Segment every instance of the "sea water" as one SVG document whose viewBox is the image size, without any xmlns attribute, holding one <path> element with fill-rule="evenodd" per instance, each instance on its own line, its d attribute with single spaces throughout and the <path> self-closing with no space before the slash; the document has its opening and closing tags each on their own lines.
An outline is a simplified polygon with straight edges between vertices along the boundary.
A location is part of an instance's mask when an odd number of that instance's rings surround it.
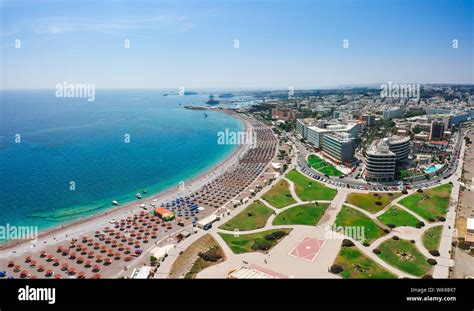
<svg viewBox="0 0 474 311">
<path fill-rule="evenodd" d="M 115 200 L 124 203 L 135 199 L 135 194 L 141 191 L 143 197 L 174 187 L 214 166 L 225 158 L 237 146 L 217 144 L 218 133 L 227 129 L 237 131 L 243 130 L 242 121 L 220 112 L 184 109 L 184 105 L 205 105 L 208 94 L 182 96 L 174 95 L 164 96 L 165 91 L 145 90 L 96 90 L 95 100 L 91 102 L 84 98 L 57 98 L 54 90 L 3 90 L 0 94 L 0 224 L 37 226 L 41 229 L 49 228 L 95 214 L 112 207 L 111 201 Z"/>
</svg>

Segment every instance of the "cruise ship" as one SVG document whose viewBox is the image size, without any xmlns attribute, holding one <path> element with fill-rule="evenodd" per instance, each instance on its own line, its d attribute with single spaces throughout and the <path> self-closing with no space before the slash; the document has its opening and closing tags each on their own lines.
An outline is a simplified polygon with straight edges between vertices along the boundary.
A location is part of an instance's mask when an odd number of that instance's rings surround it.
<svg viewBox="0 0 474 311">
<path fill-rule="evenodd" d="M 223 93 L 219 95 L 219 98 L 231 98 L 235 96 L 231 93 Z"/>
<path fill-rule="evenodd" d="M 212 105 L 218 105 L 219 103 L 219 101 L 217 100 L 215 100 L 214 95 L 210 95 L 209 98 L 209 100 L 205 102 L 207 103 L 205 104 Z"/>
</svg>

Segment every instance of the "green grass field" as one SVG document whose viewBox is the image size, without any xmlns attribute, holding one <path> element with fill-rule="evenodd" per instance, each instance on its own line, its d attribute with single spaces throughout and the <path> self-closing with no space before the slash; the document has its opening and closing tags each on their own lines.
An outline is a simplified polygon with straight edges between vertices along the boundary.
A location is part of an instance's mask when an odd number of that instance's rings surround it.
<svg viewBox="0 0 474 311">
<path fill-rule="evenodd" d="M 276 208 L 280 208 L 296 203 L 296 200 L 293 198 L 289 189 L 289 185 L 286 180 L 282 179 L 276 184 L 266 193 L 262 197 L 262 199 L 269 203 Z"/>
<path fill-rule="evenodd" d="M 439 248 L 441 237 L 443 227 L 444 226 L 440 225 L 428 229 L 423 233 L 422 238 L 422 242 L 424 246 L 428 251 L 433 250 L 438 250 Z"/>
<path fill-rule="evenodd" d="M 344 174 L 332 165 L 320 158 L 315 155 L 309 155 L 308 158 L 308 164 L 313 168 L 323 174 L 325 174 L 329 176 L 336 176 L 336 177 L 344 175 Z"/>
<path fill-rule="evenodd" d="M 233 230 L 237 229 L 243 231 L 258 229 L 264 227 L 268 219 L 273 212 L 274 211 L 259 201 L 252 202 L 253 203 L 238 214 L 228 221 L 220 226 L 219 228 L 227 230 Z"/>
<path fill-rule="evenodd" d="M 425 219 L 429 220 L 431 218 L 435 220 L 439 216 L 445 216 L 446 214 L 449 203 L 452 185 L 448 184 L 445 184 L 431 189 L 427 189 L 420 193 L 417 192 L 407 197 L 400 201 L 400 205 L 401 204 L 419 215 Z"/>
<path fill-rule="evenodd" d="M 312 165 L 322 163 L 324 163 L 324 160 L 323 160 L 315 155 L 314 156 L 313 154 L 308 156 L 308 164 L 312 166 Z"/>
<path fill-rule="evenodd" d="M 385 235 L 384 231 L 368 217 L 361 212 L 347 206 L 345 206 L 344 204 L 336 218 L 335 225 L 345 227 L 360 227 L 364 234 L 364 240 L 361 242 L 371 243 L 375 240 Z"/>
<path fill-rule="evenodd" d="M 400 193 L 349 193 L 346 199 L 346 202 L 356 206 L 367 211 L 371 213 L 376 213 L 381 210 L 385 207 L 391 202 L 395 199 L 402 195 Z M 375 202 L 380 202 L 380 205 L 379 205 Z"/>
<path fill-rule="evenodd" d="M 396 207 L 390 207 L 387 211 L 377 218 L 382 222 L 387 225 L 392 224 L 397 227 L 402 226 L 407 226 L 416 227 L 419 222 L 419 220 L 415 217 L 406 211 L 400 208 Z"/>
<path fill-rule="evenodd" d="M 334 263 L 343 266 L 344 271 L 339 274 L 344 278 L 351 279 L 392 279 L 397 278 L 397 276 L 384 269 L 384 268 L 363 254 L 356 246 L 346 247 L 342 246 L 338 254 Z"/>
<path fill-rule="evenodd" d="M 343 173 L 333 166 L 331 165 L 327 165 L 319 169 L 319 173 L 320 171 L 321 173 L 329 176 L 333 176 L 338 177 L 344 175 Z"/>
<path fill-rule="evenodd" d="M 289 233 L 293 229 L 275 229 L 251 234 L 241 234 L 237 236 L 233 234 L 218 233 L 235 254 L 239 254 L 258 251 L 263 251 L 268 250 L 275 246 L 281 239 Z M 281 234 L 276 236 L 278 238 L 270 238 L 270 234 L 274 234 L 277 232 L 281 232 Z"/>
<path fill-rule="evenodd" d="M 378 248 L 382 251 L 378 256 L 389 264 L 405 272 L 415 276 L 423 276 L 431 271 L 432 266 L 426 262 L 428 258 L 424 257 L 418 250 L 414 244 L 406 240 L 396 240 L 391 239 L 384 241 Z"/>
<path fill-rule="evenodd" d="M 337 195 L 337 190 L 327 187 L 320 183 L 314 180 L 308 178 L 303 175 L 296 170 L 292 170 L 287 174 L 287 178 L 292 181 L 295 185 L 295 190 L 300 199 L 304 201 L 319 200 L 331 200 Z"/>
<path fill-rule="evenodd" d="M 314 204 L 313 202 L 309 204 L 301 205 L 290 208 L 278 214 L 273 221 L 273 225 L 315 225 L 321 218 L 324 214 L 329 204 L 323 203 Z"/>
</svg>

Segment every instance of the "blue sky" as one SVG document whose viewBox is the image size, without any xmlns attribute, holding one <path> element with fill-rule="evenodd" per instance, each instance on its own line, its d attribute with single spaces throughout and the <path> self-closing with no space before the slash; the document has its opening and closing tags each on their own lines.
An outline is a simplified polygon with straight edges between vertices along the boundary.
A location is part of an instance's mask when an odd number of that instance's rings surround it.
<svg viewBox="0 0 474 311">
<path fill-rule="evenodd" d="M 1 72 L 0 87 L 4 89 L 17 88 L 53 88 L 64 81 L 71 83 L 93 83 L 98 88 L 231 88 L 314 88 L 340 85 L 395 82 L 414 83 L 474 83 L 473 56 L 473 1 L 440 0 L 317 1 L 291 0 L 149 1 L 140 0 L 130 1 L 36 1 L 1 1 L 1 29 L 0 34 Z M 452 39 L 458 39 L 459 48 L 452 49 Z M 21 49 L 15 49 L 15 39 L 21 39 Z M 349 49 L 343 49 L 343 39 L 349 39 Z M 130 49 L 124 49 L 124 39 L 130 40 Z M 234 39 L 239 39 L 239 48 L 234 48 Z"/>
</svg>

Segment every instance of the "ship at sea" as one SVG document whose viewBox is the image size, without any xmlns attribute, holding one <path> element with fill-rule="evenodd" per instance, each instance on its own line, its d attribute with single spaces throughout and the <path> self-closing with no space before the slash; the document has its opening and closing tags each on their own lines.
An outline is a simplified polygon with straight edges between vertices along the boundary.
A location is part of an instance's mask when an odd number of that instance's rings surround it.
<svg viewBox="0 0 474 311">
<path fill-rule="evenodd" d="M 205 102 L 207 103 L 205 104 L 212 105 L 218 105 L 219 103 L 219 101 L 217 100 L 215 100 L 214 95 L 210 95 L 209 98 L 209 100 Z"/>
<path fill-rule="evenodd" d="M 223 93 L 219 95 L 219 98 L 231 98 L 235 96 L 231 93 Z"/>
</svg>

